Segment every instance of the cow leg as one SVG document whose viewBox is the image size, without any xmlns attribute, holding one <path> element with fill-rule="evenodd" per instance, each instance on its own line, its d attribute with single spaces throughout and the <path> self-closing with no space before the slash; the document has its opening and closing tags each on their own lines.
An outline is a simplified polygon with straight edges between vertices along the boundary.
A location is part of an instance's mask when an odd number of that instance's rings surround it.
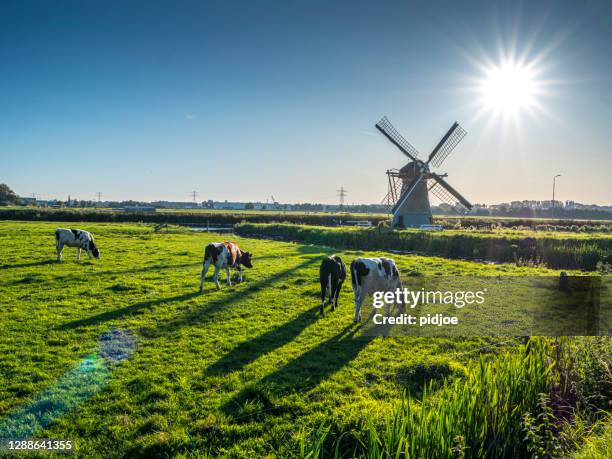
<svg viewBox="0 0 612 459">
<path fill-rule="evenodd" d="M 79 246 L 77 249 L 77 262 L 80 261 L 81 252 L 81 248 Z"/>
<path fill-rule="evenodd" d="M 363 302 L 363 298 L 361 290 L 360 292 L 356 293 L 355 296 L 355 313 L 354 322 L 359 322 L 361 318 L 360 314 L 360 310 Z"/>
<path fill-rule="evenodd" d="M 58 242 L 56 246 L 57 257 L 57 261 L 60 262 L 62 261 L 62 254 L 63 246 L 62 244 Z"/>
<path fill-rule="evenodd" d="M 324 314 L 325 299 L 327 290 L 327 279 L 323 278 L 320 279 L 321 293 L 321 301 L 320 312 L 320 316 L 323 316 Z"/>
<path fill-rule="evenodd" d="M 237 267 L 239 282 L 242 283 L 243 281 L 243 271 L 241 265 L 238 265 Z"/>
<path fill-rule="evenodd" d="M 200 292 L 204 291 L 203 290 L 203 286 L 205 281 L 205 278 L 211 264 L 211 259 L 207 259 L 203 264 L 203 267 L 201 275 L 200 287 L 199 288 Z"/>
<path fill-rule="evenodd" d="M 363 301 L 364 294 L 365 290 L 365 285 L 357 285 L 353 283 L 353 288 L 355 299 L 355 311 L 354 322 L 359 322 L 361 317 L 360 316 L 360 311 Z"/>
<path fill-rule="evenodd" d="M 220 286 L 218 280 L 220 269 L 216 264 L 215 266 L 215 271 L 214 269 L 213 279 L 217 289 L 220 289 Z"/>
<path fill-rule="evenodd" d="M 232 285 L 231 280 L 231 275 L 229 266 L 227 267 L 226 268 L 226 273 L 227 281 L 227 285 L 230 286 Z"/>
<path fill-rule="evenodd" d="M 334 293 L 334 301 L 332 304 L 332 310 L 335 310 L 335 306 L 336 308 L 338 305 L 338 300 L 340 291 L 343 284 L 343 281 L 339 281 L 337 284 L 337 286 Z"/>
</svg>

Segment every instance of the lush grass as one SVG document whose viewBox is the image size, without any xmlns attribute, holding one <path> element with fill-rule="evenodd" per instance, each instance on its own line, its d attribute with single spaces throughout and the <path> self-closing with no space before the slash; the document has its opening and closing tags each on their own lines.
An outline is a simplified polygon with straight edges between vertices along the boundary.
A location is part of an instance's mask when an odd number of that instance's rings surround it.
<svg viewBox="0 0 612 459">
<path fill-rule="evenodd" d="M 481 358 L 477 361 L 468 363 L 464 377 L 445 381 L 442 388 L 433 384 L 417 399 L 408 398 L 396 403 L 394 409 L 383 413 L 365 413 L 356 423 L 346 424 L 330 416 L 309 432 L 305 432 L 300 441 L 302 457 L 357 457 L 380 458 L 397 457 L 464 458 L 498 457 L 525 457 L 544 458 L 576 456 L 597 458 L 610 457 L 610 428 L 612 424 L 608 406 L 602 411 L 589 408 L 592 399 L 603 397 L 607 404 L 612 397 L 610 382 L 610 338 L 540 338 L 534 337 L 519 347 L 502 353 L 494 359 Z M 575 367 L 589 367 L 589 371 L 606 373 L 607 381 L 590 375 L 586 380 Z M 588 347 L 594 347 L 599 355 L 595 359 Z"/>
<path fill-rule="evenodd" d="M 529 416 L 538 416 L 541 402 L 549 391 L 555 379 L 553 362 L 549 359 L 554 353 L 549 340 L 535 338 L 518 351 L 504 352 L 494 360 L 487 360 L 483 357 L 468 366 L 465 377 L 455 379 L 435 392 L 425 392 L 419 400 L 404 399 L 389 413 L 383 417 L 366 414 L 355 428 L 351 429 L 346 426 L 338 426 L 334 419 L 327 419 L 320 428 L 303 440 L 307 448 L 319 444 L 323 446 L 321 457 L 432 457 L 528 457 L 532 451 L 532 442 L 525 440 Z M 325 442 L 329 429 L 336 434 Z"/>
<path fill-rule="evenodd" d="M 339 310 L 318 318 L 318 268 L 321 257 L 332 250 L 322 247 L 236 237 L 238 243 L 255 254 L 254 269 L 246 272 L 245 283 L 216 291 L 209 281 L 203 295 L 197 293 L 202 253 L 206 243 L 228 237 L 173 229 L 168 234 L 153 233 L 150 226 L 131 224 L 71 224 L 94 232 L 103 260 L 74 262 L 75 251 L 66 247 L 63 264 L 54 263 L 54 223 L 0 222 L 0 429 L 21 422 L 46 426 L 37 437 L 74 439 L 82 456 L 223 454 L 233 456 L 286 456 L 298 454 L 302 435 L 330 417 L 340 424 L 349 424 L 365 413 L 391 413 L 406 391 L 418 397 L 427 383 L 438 389 L 445 381 L 464 377 L 473 359 L 515 346 L 513 339 L 387 338 L 359 337 L 351 320 L 353 314 L 348 285 L 341 296 Z M 559 274 L 553 270 L 507 265 L 492 265 L 430 257 L 394 256 L 402 272 L 416 271 L 432 275 L 526 275 Z M 126 360 L 109 363 L 99 339 L 111 329 L 135 338 L 136 351 Z M 340 252 L 346 259 L 375 252 Z M 39 419 L 40 412 L 49 414 L 49 419 Z"/>
<path fill-rule="evenodd" d="M 579 448 L 571 457 L 574 459 L 608 459 L 612 454 L 612 416 L 609 415 L 598 423 L 595 426 L 587 437 L 583 439 L 584 443 Z"/>
</svg>

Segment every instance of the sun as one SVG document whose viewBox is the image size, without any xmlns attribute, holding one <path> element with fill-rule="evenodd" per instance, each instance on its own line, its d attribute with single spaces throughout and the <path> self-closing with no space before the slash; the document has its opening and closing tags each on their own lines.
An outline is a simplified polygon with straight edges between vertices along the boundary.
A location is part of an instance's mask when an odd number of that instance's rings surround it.
<svg viewBox="0 0 612 459">
<path fill-rule="evenodd" d="M 533 71 L 530 67 L 514 62 L 506 62 L 499 65 L 495 65 L 485 69 L 485 73 L 481 85 L 480 90 L 485 108 L 503 114 L 516 114 L 522 110 L 531 108 L 535 103 L 536 90 L 537 82 Z"/>
</svg>

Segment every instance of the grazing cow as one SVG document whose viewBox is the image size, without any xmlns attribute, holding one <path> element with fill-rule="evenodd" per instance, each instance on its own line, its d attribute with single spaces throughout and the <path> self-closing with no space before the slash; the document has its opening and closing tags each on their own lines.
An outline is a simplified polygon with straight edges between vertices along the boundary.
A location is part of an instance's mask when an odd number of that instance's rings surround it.
<svg viewBox="0 0 612 459">
<path fill-rule="evenodd" d="M 78 229 L 72 229 L 58 228 L 55 233 L 57 256 L 57 261 L 62 262 L 62 251 L 64 246 L 73 247 L 77 247 L 77 261 L 80 261 L 81 250 L 85 250 L 89 258 L 99 259 L 100 255 L 99 251 L 95 244 L 93 235 L 86 231 Z"/>
<path fill-rule="evenodd" d="M 213 276 L 216 287 L 220 289 L 218 279 L 220 268 L 226 269 L 227 283 L 231 287 L 230 272 L 230 268 L 236 268 L 239 274 L 239 281 L 242 282 L 242 265 L 248 268 L 252 268 L 251 257 L 253 256 L 248 252 L 242 251 L 237 244 L 228 241 L 221 243 L 211 243 L 206 246 L 203 262 L 203 266 L 200 284 L 200 293 L 203 289 L 206 274 L 211 264 L 214 265 L 215 270 Z"/>
<path fill-rule="evenodd" d="M 331 306 L 331 310 L 334 311 L 338 304 L 338 298 L 342 285 L 346 278 L 346 266 L 339 256 L 335 255 L 323 258 L 320 268 L 321 302 L 320 315 L 324 316 L 324 311 L 326 291 L 329 291 L 329 303 Z"/>
<path fill-rule="evenodd" d="M 352 280 L 352 285 L 355 297 L 355 313 L 354 322 L 360 322 L 360 310 L 365 297 L 377 291 L 392 291 L 401 287 L 399 272 L 393 259 L 380 257 L 382 258 L 357 258 L 351 263 L 350 268 Z"/>
</svg>

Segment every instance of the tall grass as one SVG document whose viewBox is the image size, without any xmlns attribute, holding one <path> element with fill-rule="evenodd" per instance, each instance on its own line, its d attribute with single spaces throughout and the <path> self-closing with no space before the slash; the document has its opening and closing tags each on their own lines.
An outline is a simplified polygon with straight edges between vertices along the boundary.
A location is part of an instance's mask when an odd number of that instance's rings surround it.
<svg viewBox="0 0 612 459">
<path fill-rule="evenodd" d="M 364 457 L 371 458 L 394 457 L 418 458 L 483 457 L 528 457 L 533 446 L 525 434 L 525 416 L 539 417 L 543 400 L 555 382 L 552 360 L 552 344 L 550 340 L 541 338 L 531 340 L 517 351 L 507 352 L 491 360 L 482 357 L 468 368 L 466 378 L 455 379 L 436 392 L 426 391 L 417 402 L 406 397 L 389 413 L 379 415 L 367 413 L 353 425 L 337 426 L 333 418 L 327 418 L 311 432 L 302 436 L 297 443 L 300 457 Z"/>
<path fill-rule="evenodd" d="M 498 262 L 514 262 L 518 264 L 544 264 L 551 268 L 595 270 L 598 262 L 611 263 L 612 238 L 608 236 L 585 235 L 563 238 L 553 234 L 534 237 L 525 237 L 531 233 L 509 232 L 479 232 L 459 231 L 427 232 L 412 230 L 393 231 L 385 228 L 334 228 L 288 224 L 266 224 L 242 223 L 235 226 L 235 232 L 244 235 L 255 235 L 302 243 L 325 245 L 344 249 L 406 251 L 440 256 L 449 258 L 480 259 Z"/>
</svg>

